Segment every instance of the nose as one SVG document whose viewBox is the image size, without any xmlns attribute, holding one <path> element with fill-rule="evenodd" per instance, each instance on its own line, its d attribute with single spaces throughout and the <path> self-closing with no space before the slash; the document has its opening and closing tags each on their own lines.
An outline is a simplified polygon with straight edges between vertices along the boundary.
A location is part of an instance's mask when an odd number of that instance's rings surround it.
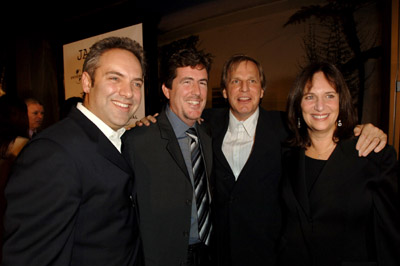
<svg viewBox="0 0 400 266">
<path fill-rule="evenodd" d="M 192 87 L 192 94 L 195 95 L 200 95 L 201 93 L 200 86 L 199 84 L 195 82 Z"/>
<path fill-rule="evenodd" d="M 241 82 L 240 91 L 244 91 L 244 92 L 249 90 L 249 84 L 246 82 Z"/>
<path fill-rule="evenodd" d="M 121 86 L 119 92 L 120 95 L 126 98 L 131 98 L 133 94 L 133 89 L 131 84 L 124 84 L 122 85 Z"/>
<path fill-rule="evenodd" d="M 324 108 L 324 101 L 321 99 L 317 98 L 315 102 L 314 109 L 317 111 L 321 112 Z"/>
</svg>

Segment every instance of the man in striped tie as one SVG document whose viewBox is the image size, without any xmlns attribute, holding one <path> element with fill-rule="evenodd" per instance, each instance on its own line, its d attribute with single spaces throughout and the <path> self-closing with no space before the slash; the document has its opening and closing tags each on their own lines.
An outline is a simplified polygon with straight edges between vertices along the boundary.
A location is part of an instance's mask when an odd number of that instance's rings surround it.
<svg viewBox="0 0 400 266">
<path fill-rule="evenodd" d="M 122 151 L 132 167 L 135 177 L 140 217 L 140 227 L 146 266 L 175 266 L 179 265 L 194 266 L 205 266 L 212 265 L 210 246 L 213 242 L 210 238 L 212 229 L 211 222 L 211 211 L 210 207 L 212 199 L 210 184 L 210 180 L 212 160 L 212 150 L 211 139 L 204 124 L 197 123 L 206 104 L 207 94 L 208 75 L 211 64 L 211 55 L 194 49 L 182 49 L 171 55 L 168 59 L 168 64 L 163 68 L 162 90 L 169 102 L 158 117 L 158 123 L 145 127 L 135 127 L 124 134 Z"/>
</svg>

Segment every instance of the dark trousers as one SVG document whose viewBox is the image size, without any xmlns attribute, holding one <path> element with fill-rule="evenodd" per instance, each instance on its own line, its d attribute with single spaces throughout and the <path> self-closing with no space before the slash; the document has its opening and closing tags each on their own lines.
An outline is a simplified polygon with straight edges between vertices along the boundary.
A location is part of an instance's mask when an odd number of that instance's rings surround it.
<svg viewBox="0 0 400 266">
<path fill-rule="evenodd" d="M 212 258 L 210 248 L 208 247 L 203 243 L 196 243 L 198 244 L 189 245 L 188 252 L 188 257 L 186 266 L 212 266 Z"/>
</svg>

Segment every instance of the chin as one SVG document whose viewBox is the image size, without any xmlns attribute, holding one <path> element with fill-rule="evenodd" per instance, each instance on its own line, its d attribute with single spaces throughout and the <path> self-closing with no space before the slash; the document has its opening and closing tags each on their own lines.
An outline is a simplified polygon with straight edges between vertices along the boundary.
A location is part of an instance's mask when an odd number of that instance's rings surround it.
<svg viewBox="0 0 400 266">
<path fill-rule="evenodd" d="M 189 113 L 188 113 L 187 117 L 191 119 L 197 119 L 201 116 L 202 112 L 200 111 L 193 111 Z"/>
</svg>

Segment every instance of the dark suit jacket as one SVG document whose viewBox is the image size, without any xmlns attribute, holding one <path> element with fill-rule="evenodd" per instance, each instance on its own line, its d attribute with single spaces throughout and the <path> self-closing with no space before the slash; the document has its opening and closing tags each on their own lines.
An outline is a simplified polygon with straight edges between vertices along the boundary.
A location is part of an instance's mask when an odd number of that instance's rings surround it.
<svg viewBox="0 0 400 266">
<path fill-rule="evenodd" d="M 222 143 L 229 124 L 229 109 L 217 109 L 205 110 L 204 115 L 205 121 L 211 123 L 213 143 L 214 166 L 213 173 L 213 181 L 215 182 L 214 195 L 215 234 L 218 251 L 218 260 L 220 265 L 235 265 L 239 266 L 256 265 L 274 265 L 276 258 L 276 246 L 281 226 L 280 208 L 278 200 L 278 186 L 281 174 L 281 141 L 285 139 L 287 134 L 284 126 L 283 113 L 274 111 L 266 111 L 260 108 L 260 113 L 256 129 L 255 140 L 252 151 L 236 182 L 231 169 L 222 151 Z"/>
<path fill-rule="evenodd" d="M 135 196 L 132 192 L 133 177 L 129 166 L 120 153 L 98 128 L 74 107 L 69 116 L 41 133 L 28 143 L 20 154 L 9 180 L 5 193 L 8 204 L 5 216 L 5 236 L 3 266 L 30 265 L 49 265 L 56 266 L 79 265 L 91 266 L 108 265 L 134 265 L 139 248 L 138 221 L 134 204 Z"/>
<path fill-rule="evenodd" d="M 143 247 L 146 266 L 178 266 L 187 260 L 193 191 L 189 175 L 178 141 L 164 110 L 157 118 L 157 123 L 152 124 L 148 127 L 135 127 L 125 134 L 123 140 L 123 153 L 129 161 L 134 171 L 137 184 L 138 199 L 140 218 L 140 228 L 143 241 Z M 205 158 L 206 171 L 209 177 L 211 173 L 212 155 L 211 138 L 200 125 L 198 132 Z"/>
<path fill-rule="evenodd" d="M 302 265 L 306 266 L 335 265 L 369 266 L 374 265 L 384 266 L 391 265 L 400 265 L 400 228 L 399 203 L 396 172 L 396 154 L 393 148 L 389 146 L 379 153 L 372 152 L 367 158 L 359 157 L 355 149 L 356 139 L 339 142 L 308 194 L 306 190 L 304 166 L 305 157 L 303 149 L 292 149 L 284 155 L 283 196 L 285 206 L 283 212 L 287 217 L 282 243 L 282 250 L 280 258 L 281 265 L 295 266 Z"/>
</svg>

